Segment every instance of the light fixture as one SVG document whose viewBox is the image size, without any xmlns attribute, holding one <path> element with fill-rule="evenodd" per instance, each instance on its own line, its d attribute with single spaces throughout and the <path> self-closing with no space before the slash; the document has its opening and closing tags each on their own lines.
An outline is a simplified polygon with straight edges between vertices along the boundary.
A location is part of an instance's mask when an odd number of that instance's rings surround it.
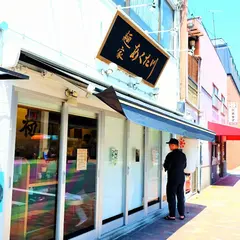
<svg viewBox="0 0 240 240">
<path fill-rule="evenodd" d="M 142 82 L 142 78 L 140 77 L 135 77 L 137 78 L 132 78 L 133 80 L 134 81 L 130 81 L 127 85 L 135 90 L 139 89 L 138 88 L 138 85 Z"/>
<path fill-rule="evenodd" d="M 122 10 L 126 9 L 137 8 L 146 7 L 150 7 L 150 10 L 153 11 L 156 9 L 156 0 L 153 0 L 152 3 L 148 3 L 135 5 L 123 7 L 121 6 L 117 6 L 117 8 Z"/>
<path fill-rule="evenodd" d="M 87 88 L 87 92 L 86 97 L 89 97 L 87 96 L 92 95 L 95 89 L 95 86 L 91 84 L 89 84 Z"/>
<path fill-rule="evenodd" d="M 194 23 L 192 22 L 188 22 L 187 27 L 189 30 L 193 29 L 194 27 Z"/>
<path fill-rule="evenodd" d="M 153 91 L 149 93 L 149 96 L 152 97 L 157 97 L 155 96 L 159 95 L 160 88 L 159 90 L 159 88 L 155 88 L 152 90 Z"/>
<path fill-rule="evenodd" d="M 108 76 L 112 74 L 113 72 L 117 71 L 118 67 L 117 64 L 116 64 L 112 62 L 109 64 L 109 65 L 107 70 L 102 69 L 101 72 L 102 75 L 107 75 Z"/>
<path fill-rule="evenodd" d="M 95 86 L 90 84 L 89 84 L 87 88 L 87 92 L 91 94 L 94 92 L 95 88 Z"/>
<path fill-rule="evenodd" d="M 78 102 L 77 104 L 77 99 L 78 95 L 76 91 L 71 90 L 67 88 L 65 91 L 65 95 L 67 98 L 67 103 L 71 105 L 77 106 Z"/>
</svg>

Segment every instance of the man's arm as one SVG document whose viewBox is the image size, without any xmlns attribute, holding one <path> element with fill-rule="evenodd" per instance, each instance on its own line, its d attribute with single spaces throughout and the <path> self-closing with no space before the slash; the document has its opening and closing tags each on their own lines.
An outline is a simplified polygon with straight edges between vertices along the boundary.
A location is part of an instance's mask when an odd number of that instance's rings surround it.
<svg viewBox="0 0 240 240">
<path fill-rule="evenodd" d="M 170 169 L 171 163 L 170 152 L 166 157 L 165 161 L 163 167 L 164 165 L 165 171 L 168 171 Z"/>
<path fill-rule="evenodd" d="M 187 166 L 187 159 L 185 153 L 184 156 L 184 170 Z"/>
</svg>

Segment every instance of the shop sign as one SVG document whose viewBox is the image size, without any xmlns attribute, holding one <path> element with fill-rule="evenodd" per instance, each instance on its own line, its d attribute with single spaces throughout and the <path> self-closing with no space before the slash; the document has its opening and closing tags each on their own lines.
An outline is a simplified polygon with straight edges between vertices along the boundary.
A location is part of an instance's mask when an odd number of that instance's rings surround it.
<svg viewBox="0 0 240 240">
<path fill-rule="evenodd" d="M 233 102 L 229 103 L 228 107 L 229 119 L 229 124 L 238 124 L 238 104 L 236 102 Z"/>
<path fill-rule="evenodd" d="M 107 63 L 108 64 L 112 62 L 118 65 L 120 69 L 129 73 L 134 76 L 142 77 L 144 83 L 152 87 L 155 86 L 160 76 L 164 69 L 169 58 L 169 55 L 152 39 L 141 30 L 125 16 L 118 10 L 113 21 L 110 28 L 100 49 L 98 53 L 97 58 Z"/>
</svg>

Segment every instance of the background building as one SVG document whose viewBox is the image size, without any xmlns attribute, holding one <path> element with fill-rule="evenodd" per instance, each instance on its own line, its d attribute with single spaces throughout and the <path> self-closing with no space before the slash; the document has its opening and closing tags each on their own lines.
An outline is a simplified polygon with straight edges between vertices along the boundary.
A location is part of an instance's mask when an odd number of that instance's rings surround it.
<svg viewBox="0 0 240 240">
<path fill-rule="evenodd" d="M 204 27 L 200 18 L 187 19 L 187 10 L 183 13 L 182 18 L 185 24 L 182 25 L 182 34 L 181 47 L 182 51 L 181 56 L 181 100 L 185 102 L 186 112 L 192 121 L 196 121 L 202 126 L 209 127 L 209 123 L 227 124 L 227 77 L 222 64 L 207 32 Z M 221 144 L 225 142 L 224 138 L 219 137 L 214 144 L 203 141 L 200 142 L 198 150 L 200 160 L 196 166 L 201 165 L 197 178 L 202 188 L 206 187 L 212 183 L 216 182 L 222 174 L 221 171 L 221 162 L 225 162 L 224 148 Z M 185 8 L 187 9 L 187 1 L 185 1 Z M 188 52 L 183 50 L 187 48 Z"/>
<path fill-rule="evenodd" d="M 239 110 L 240 98 L 240 80 L 238 72 L 232 55 L 227 43 L 222 39 L 214 39 L 212 41 L 216 48 L 216 50 L 221 60 L 227 75 L 227 85 L 228 103 L 227 101 L 228 107 L 228 125 L 235 128 L 240 128 L 240 122 L 239 124 L 240 114 Z M 239 138 L 238 134 L 239 134 L 238 130 L 235 130 L 235 135 L 228 138 L 226 150 L 227 162 L 227 169 L 232 170 L 240 166 L 240 162 L 236 155 L 236 151 L 240 146 Z"/>
</svg>

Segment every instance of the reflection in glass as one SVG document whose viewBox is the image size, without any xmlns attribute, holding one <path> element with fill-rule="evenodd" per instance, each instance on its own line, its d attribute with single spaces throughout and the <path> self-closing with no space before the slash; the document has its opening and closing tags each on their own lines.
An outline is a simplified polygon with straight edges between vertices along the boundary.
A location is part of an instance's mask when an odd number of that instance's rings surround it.
<svg viewBox="0 0 240 240">
<path fill-rule="evenodd" d="M 149 205 L 159 202 L 159 194 L 160 174 L 160 142 L 161 132 L 157 130 L 149 128 L 149 139 L 150 157 L 148 160 L 148 167 L 149 171 L 148 178 L 148 199 Z"/>
<path fill-rule="evenodd" d="M 20 107 L 18 107 L 17 117 L 16 140 L 14 167 L 13 192 L 12 201 L 11 230 L 10 240 L 32 239 L 36 240 L 49 239 L 54 239 L 55 234 L 56 200 L 57 168 L 58 163 L 59 143 L 60 113 L 56 113 Z"/>
<path fill-rule="evenodd" d="M 67 174 L 66 178 L 65 207 L 65 211 L 64 228 L 65 238 L 68 239 L 94 229 L 95 211 L 96 176 L 97 152 L 97 119 L 92 119 L 70 115 L 69 118 L 68 133 L 67 156 Z"/>
<path fill-rule="evenodd" d="M 174 25 L 174 11 L 170 5 L 169 4 L 167 0 L 163 0 L 162 2 L 161 13 L 161 38 L 160 42 L 161 44 L 165 49 L 172 50 L 174 49 L 174 33 L 168 30 L 173 29 Z"/>
<path fill-rule="evenodd" d="M 167 172 L 165 172 L 165 170 L 163 166 L 164 163 L 167 155 L 170 152 L 169 145 L 164 143 L 168 142 L 171 137 L 171 134 L 168 132 L 162 132 L 162 159 L 161 163 L 162 173 L 162 201 L 165 202 L 167 201 L 166 187 L 167 185 Z"/>
</svg>

